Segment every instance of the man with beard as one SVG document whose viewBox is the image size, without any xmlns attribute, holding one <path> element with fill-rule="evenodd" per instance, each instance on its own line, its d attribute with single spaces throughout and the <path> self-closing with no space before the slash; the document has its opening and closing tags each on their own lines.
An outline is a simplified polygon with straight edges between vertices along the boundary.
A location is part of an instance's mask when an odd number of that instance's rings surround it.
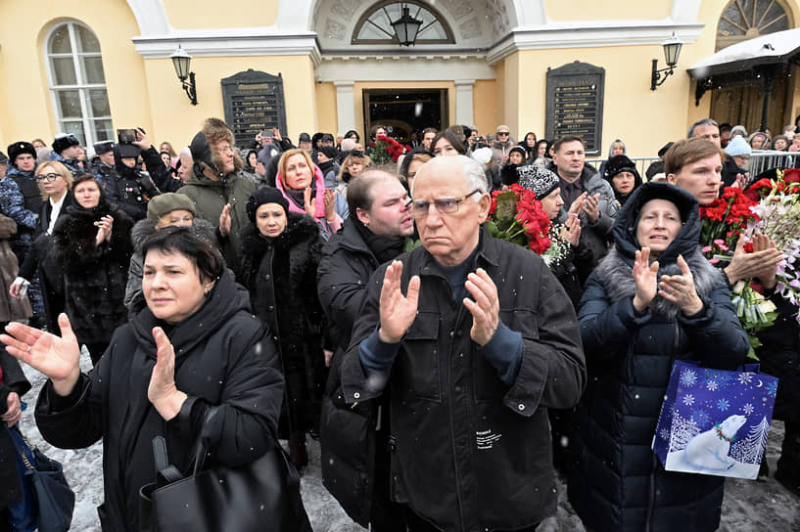
<svg viewBox="0 0 800 532">
<path fill-rule="evenodd" d="M 339 370 L 344 352 L 348 346 L 352 327 L 358 316 L 363 296 L 371 276 L 381 263 L 392 260 L 402 252 L 406 238 L 413 235 L 414 229 L 407 192 L 391 168 L 374 167 L 366 169 L 348 187 L 347 198 L 350 215 L 339 234 L 333 236 L 323 249 L 323 257 L 318 268 L 318 296 L 331 325 L 332 346 L 335 350 L 322 407 L 321 439 L 323 483 L 353 519 L 377 532 L 405 530 L 396 507 L 389 500 L 388 454 L 386 450 L 388 421 L 384 406 L 365 403 L 354 409 L 344 404 L 340 386 Z"/>
</svg>

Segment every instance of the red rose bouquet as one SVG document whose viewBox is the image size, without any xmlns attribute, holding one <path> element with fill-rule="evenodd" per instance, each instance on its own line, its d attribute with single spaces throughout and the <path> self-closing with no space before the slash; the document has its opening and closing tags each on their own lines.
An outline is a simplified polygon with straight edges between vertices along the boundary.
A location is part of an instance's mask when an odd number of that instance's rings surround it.
<svg viewBox="0 0 800 532">
<path fill-rule="evenodd" d="M 761 220 L 755 209 L 759 204 L 737 187 L 727 187 L 720 198 L 708 205 L 700 207 L 701 226 L 700 247 L 709 262 L 720 268 L 726 267 L 733 255 L 739 237 Z M 774 324 L 777 315 L 774 305 L 751 287 L 752 279 L 736 283 L 733 289 L 732 300 L 741 323 L 749 337 L 751 347 L 749 357 L 756 358 L 754 348 L 761 345 L 755 334 Z M 747 243 L 744 248 L 752 253 L 752 243 Z"/>
<path fill-rule="evenodd" d="M 411 146 L 401 144 L 390 137 L 380 135 L 376 137 L 376 142 L 371 143 L 372 150 L 370 156 L 374 164 L 387 164 L 391 162 L 397 162 L 399 156 L 409 152 L 412 150 Z"/>
<path fill-rule="evenodd" d="M 526 247 L 540 255 L 546 252 L 551 246 L 551 240 L 548 235 L 550 230 L 550 219 L 533 192 L 524 188 L 517 184 L 513 184 L 506 191 L 500 190 L 492 192 L 492 201 L 489 216 L 486 221 L 486 225 L 494 237 Z"/>
</svg>

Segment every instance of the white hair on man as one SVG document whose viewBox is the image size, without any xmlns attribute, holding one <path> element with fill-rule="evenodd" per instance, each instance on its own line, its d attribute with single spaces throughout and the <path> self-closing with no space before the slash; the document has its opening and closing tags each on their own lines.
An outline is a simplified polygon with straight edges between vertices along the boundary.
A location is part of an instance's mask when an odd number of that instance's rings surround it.
<svg viewBox="0 0 800 532">
<path fill-rule="evenodd" d="M 489 188 L 488 183 L 484 171 L 483 166 L 472 158 L 462 155 L 448 157 L 435 157 L 421 166 L 417 172 L 411 188 L 412 198 L 413 196 L 414 186 L 418 181 L 421 176 L 435 168 L 439 165 L 444 164 L 449 161 L 454 161 L 458 163 L 461 168 L 463 176 L 470 190 L 478 189 L 481 193 L 472 196 L 474 201 L 480 201 L 482 194 L 489 194 Z"/>
</svg>

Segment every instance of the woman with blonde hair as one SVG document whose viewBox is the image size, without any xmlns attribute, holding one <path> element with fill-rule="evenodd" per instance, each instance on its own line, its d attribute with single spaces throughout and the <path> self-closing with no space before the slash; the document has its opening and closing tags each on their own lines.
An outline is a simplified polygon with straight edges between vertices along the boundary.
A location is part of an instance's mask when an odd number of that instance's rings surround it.
<svg viewBox="0 0 800 532">
<path fill-rule="evenodd" d="M 10 295 L 15 298 L 23 298 L 28 285 L 38 286 L 41 291 L 45 312 L 44 318 L 50 330 L 54 330 L 56 317 L 63 309 L 63 293 L 61 288 L 62 270 L 57 262 L 48 257 L 50 238 L 57 220 L 73 202 L 71 190 L 73 182 L 72 173 L 59 161 L 46 161 L 38 166 L 34 173 L 43 201 L 31 248 L 20 267 L 19 272 L 9 291 Z"/>
<path fill-rule="evenodd" d="M 372 162 L 370 158 L 364 155 L 352 154 L 345 158 L 342 164 L 337 178 L 335 210 L 338 215 L 343 219 L 349 218 L 349 208 L 347 202 L 347 187 L 351 180 L 355 178 L 363 172 Z"/>
<path fill-rule="evenodd" d="M 322 238 L 327 241 L 342 226 L 342 218 L 335 210 L 336 191 L 332 190 L 326 190 L 322 173 L 312 161 L 308 153 L 301 149 L 292 149 L 283 153 L 278 164 L 278 172 L 276 176 L 276 187 L 289 202 L 289 212 L 309 214 L 317 224 Z"/>
</svg>

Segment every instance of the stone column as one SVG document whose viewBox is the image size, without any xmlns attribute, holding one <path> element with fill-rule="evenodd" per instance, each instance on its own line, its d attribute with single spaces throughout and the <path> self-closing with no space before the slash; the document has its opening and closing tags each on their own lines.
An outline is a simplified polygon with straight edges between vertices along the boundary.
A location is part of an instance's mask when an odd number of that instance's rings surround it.
<svg viewBox="0 0 800 532">
<path fill-rule="evenodd" d="M 343 133 L 351 129 L 357 130 L 355 122 L 354 81 L 351 80 L 347 81 L 335 81 L 337 100 L 337 111 L 338 131 Z"/>
<path fill-rule="evenodd" d="M 470 126 L 474 123 L 473 108 L 473 87 L 475 83 L 476 79 L 458 79 L 454 81 L 456 88 L 456 124 Z"/>
</svg>

